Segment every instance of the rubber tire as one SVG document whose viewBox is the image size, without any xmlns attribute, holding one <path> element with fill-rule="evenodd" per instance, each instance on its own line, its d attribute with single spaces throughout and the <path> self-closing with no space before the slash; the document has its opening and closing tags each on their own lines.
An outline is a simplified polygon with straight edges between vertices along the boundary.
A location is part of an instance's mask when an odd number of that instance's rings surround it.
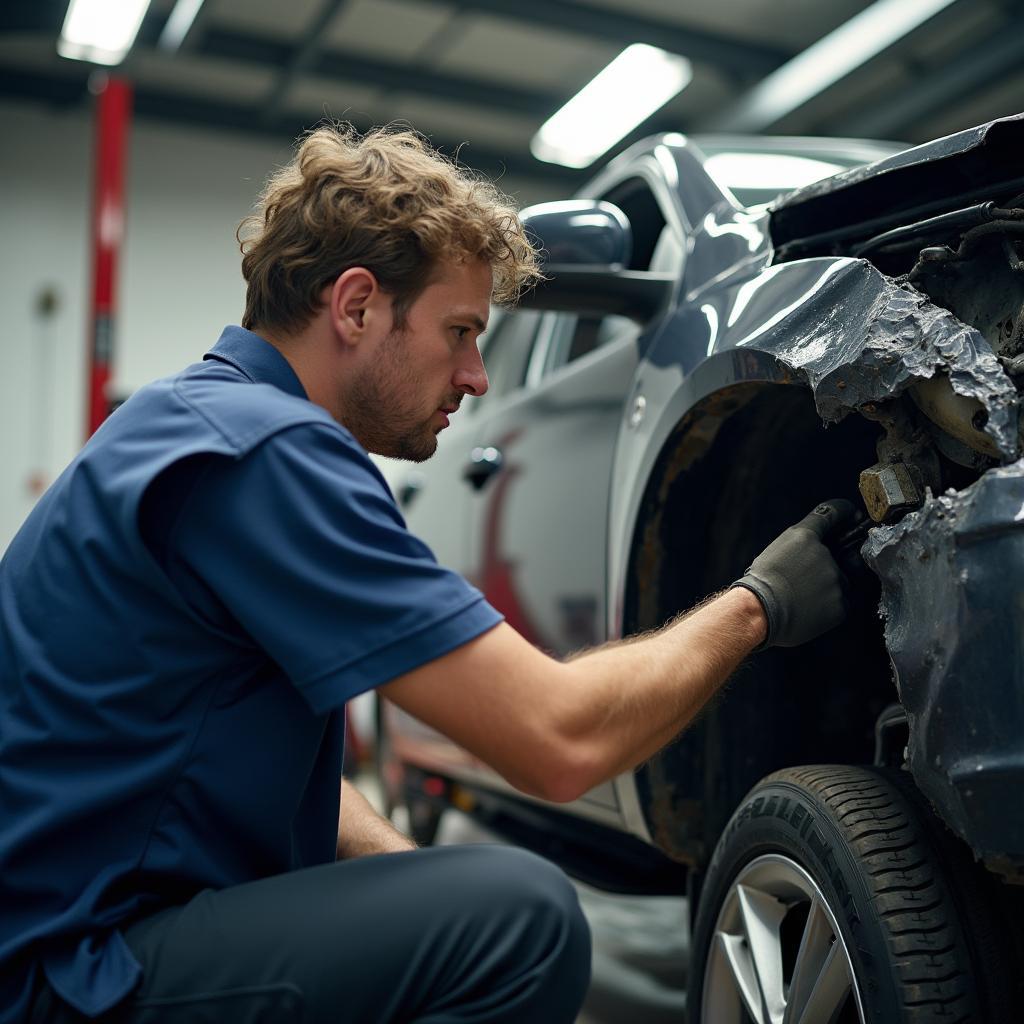
<svg viewBox="0 0 1024 1024">
<path fill-rule="evenodd" d="M 734 878 L 747 863 L 766 853 L 780 853 L 799 863 L 815 880 L 835 916 L 849 952 L 868 1024 L 921 1024 L 925 1022 L 999 1024 L 1019 1018 L 1014 1007 L 1012 948 L 998 912 L 999 897 L 995 880 L 974 863 L 967 850 L 936 818 L 906 772 L 895 769 L 822 765 L 788 769 L 770 775 L 754 787 L 731 818 L 716 847 L 704 879 L 695 922 L 689 1021 L 699 1024 L 705 966 L 719 911 Z"/>
</svg>

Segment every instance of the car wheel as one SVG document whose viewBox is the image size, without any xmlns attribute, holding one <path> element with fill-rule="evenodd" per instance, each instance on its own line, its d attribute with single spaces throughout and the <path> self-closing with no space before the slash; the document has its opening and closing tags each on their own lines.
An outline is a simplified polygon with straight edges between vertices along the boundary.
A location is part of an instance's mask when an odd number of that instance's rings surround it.
<svg viewBox="0 0 1024 1024">
<path fill-rule="evenodd" d="M 993 883 L 927 807 L 906 772 L 889 769 L 817 766 L 784 770 L 767 777 L 750 792 L 731 819 L 717 845 L 704 880 L 695 924 L 693 978 L 689 1017 L 692 1024 L 920 1024 L 926 1021 L 997 1022 L 1012 1019 L 1010 978 Z"/>
</svg>

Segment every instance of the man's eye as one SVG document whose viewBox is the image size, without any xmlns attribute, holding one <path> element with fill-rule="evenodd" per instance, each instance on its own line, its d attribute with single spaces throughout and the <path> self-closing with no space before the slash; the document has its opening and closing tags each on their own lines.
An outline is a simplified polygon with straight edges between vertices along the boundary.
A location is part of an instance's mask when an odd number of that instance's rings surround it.
<svg viewBox="0 0 1024 1024">
<path fill-rule="evenodd" d="M 463 340 L 468 333 L 472 330 L 468 327 L 462 326 L 457 326 L 453 328 L 453 329 L 459 338 L 459 340 Z"/>
</svg>

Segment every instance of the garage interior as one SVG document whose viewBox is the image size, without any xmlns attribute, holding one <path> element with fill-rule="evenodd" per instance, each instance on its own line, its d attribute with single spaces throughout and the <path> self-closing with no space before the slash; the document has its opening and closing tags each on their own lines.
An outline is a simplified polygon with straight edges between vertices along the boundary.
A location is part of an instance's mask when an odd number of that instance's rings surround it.
<svg viewBox="0 0 1024 1024">
<path fill-rule="evenodd" d="M 347 121 L 361 130 L 398 122 L 410 125 L 443 152 L 495 181 L 521 207 L 570 197 L 612 158 L 648 136 L 665 133 L 734 139 L 748 135 L 877 140 L 899 147 L 918 145 L 1024 109 L 1024 2 L 1014 0 L 439 0 L 150 0 L 131 48 L 116 65 L 61 56 L 59 46 L 68 0 L 6 0 L 0 7 L 0 246 L 3 365 L 0 381 L 3 446 L 0 497 L 0 554 L 45 490 L 85 442 L 92 398 L 93 216 L 99 104 L 112 83 L 125 82 L 130 92 L 119 237 L 112 342 L 104 400 L 112 409 L 145 383 L 177 371 L 209 348 L 223 325 L 238 322 L 244 299 L 235 231 L 269 172 L 288 161 L 294 141 L 321 122 Z M 584 886 L 583 898 L 595 935 L 594 980 L 581 1023 L 679 1020 L 685 1005 L 689 927 L 682 897 L 609 896 Z M 601 151 L 568 164 L 539 158 L 536 138 L 545 122 L 633 43 L 685 58 L 685 86 Z M 382 799 L 373 766 L 374 709 L 366 702 L 353 715 L 367 793 Z M 492 841 L 493 835 L 452 811 L 441 823 L 439 843 Z"/>
<path fill-rule="evenodd" d="M 125 236 L 113 392 L 117 398 L 187 362 L 215 324 L 234 322 L 242 293 L 232 235 L 269 169 L 286 161 L 293 140 L 324 118 L 345 119 L 360 128 L 403 120 L 428 136 L 435 145 L 492 178 L 522 206 L 572 195 L 607 158 L 644 136 L 660 132 L 777 134 L 881 139 L 917 144 L 1020 110 L 1024 87 L 1021 4 L 1007 0 L 872 4 L 745 0 L 716 3 L 477 0 L 441 4 L 428 0 L 298 0 L 287 7 L 267 0 L 206 0 L 173 52 L 161 44 L 174 2 L 152 0 L 127 58 L 109 71 L 132 82 L 133 119 L 127 159 Z M 12 0 L 0 9 L 0 115 L 3 119 L 5 313 L 7 345 L 2 385 L 8 481 L 0 508 L 0 543 L 6 543 L 26 514 L 42 479 L 51 479 L 82 442 L 84 364 L 94 100 L 89 83 L 102 66 L 59 57 L 56 46 L 68 5 L 61 0 Z M 572 168 L 537 160 L 529 141 L 546 120 L 631 42 L 648 44 L 688 58 L 693 77 L 682 91 L 588 167 Z M 834 60 L 811 67 L 796 94 L 763 103 L 765 84 L 829 37 L 853 66 L 834 82 Z M 191 297 L 169 322 L 167 289 Z M 911 13 L 904 30 L 887 42 L 899 10 Z M 867 45 L 851 54 L 851 34 Z"/>
</svg>

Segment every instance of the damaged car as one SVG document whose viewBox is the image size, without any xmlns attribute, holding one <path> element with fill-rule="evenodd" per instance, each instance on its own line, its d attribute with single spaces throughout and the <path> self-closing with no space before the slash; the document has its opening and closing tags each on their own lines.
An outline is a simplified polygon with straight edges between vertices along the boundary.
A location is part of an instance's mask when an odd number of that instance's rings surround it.
<svg viewBox="0 0 1024 1024">
<path fill-rule="evenodd" d="M 526 638 L 557 656 L 654 628 L 737 579 L 764 546 L 824 497 L 847 497 L 865 510 L 871 527 L 844 540 L 855 606 L 846 624 L 804 647 L 755 653 L 686 733 L 642 766 L 563 806 L 526 798 L 464 751 L 387 705 L 379 707 L 383 774 L 391 799 L 407 804 L 417 838 L 429 840 L 441 809 L 454 805 L 512 840 L 545 854 L 588 883 L 623 893 L 686 893 L 693 920 L 687 1015 L 696 1024 L 1019 1020 L 1024 874 L 1024 664 L 1020 570 L 1024 562 L 1024 460 L 1020 459 L 1018 390 L 1024 375 L 1024 114 L 907 150 L 828 140 L 703 140 L 668 134 L 640 143 L 610 163 L 574 200 L 527 209 L 524 219 L 544 250 L 546 279 L 516 311 L 496 318 L 483 343 L 492 387 L 445 433 L 430 467 L 388 469 L 410 528 L 430 542 L 438 558 L 470 579 Z M 793 177 L 774 201 L 768 174 L 788 162 Z M 799 188 L 802 160 L 830 176 Z"/>
</svg>

